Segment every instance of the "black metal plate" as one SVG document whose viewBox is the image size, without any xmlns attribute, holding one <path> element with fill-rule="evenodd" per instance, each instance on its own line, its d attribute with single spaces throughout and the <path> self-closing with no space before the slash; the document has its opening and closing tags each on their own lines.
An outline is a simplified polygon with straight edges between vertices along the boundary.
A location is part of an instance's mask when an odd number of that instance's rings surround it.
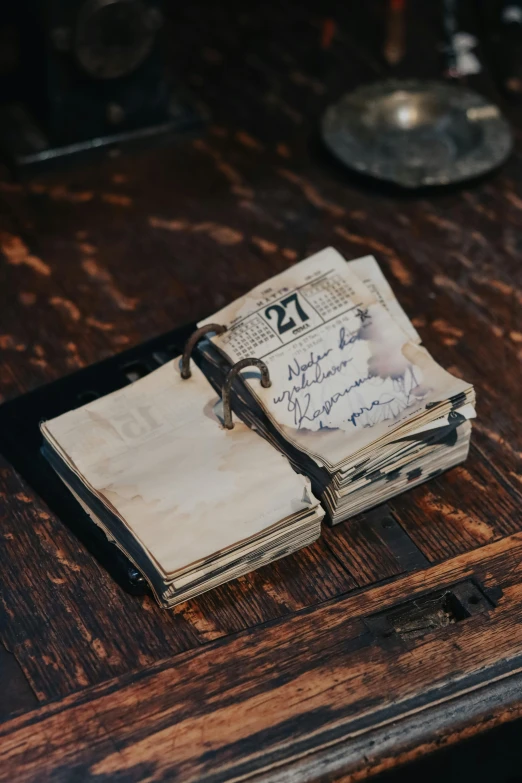
<svg viewBox="0 0 522 783">
<path fill-rule="evenodd" d="M 42 439 L 38 424 L 43 420 L 52 418 L 116 390 L 140 378 L 181 353 L 186 341 L 197 325 L 191 324 L 175 330 L 32 391 L 0 406 L 0 451 L 22 476 L 86 547 L 97 560 L 124 589 L 134 595 L 148 592 L 147 583 L 134 566 L 94 523 L 67 489 L 41 454 Z"/>
</svg>

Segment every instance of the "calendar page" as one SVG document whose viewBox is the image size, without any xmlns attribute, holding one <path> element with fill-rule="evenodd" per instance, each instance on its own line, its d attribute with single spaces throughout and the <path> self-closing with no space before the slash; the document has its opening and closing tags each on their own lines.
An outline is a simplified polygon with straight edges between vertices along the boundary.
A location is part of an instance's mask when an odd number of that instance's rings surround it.
<svg viewBox="0 0 522 783">
<path fill-rule="evenodd" d="M 367 264 L 350 265 L 334 249 L 328 248 L 271 279 L 203 322 L 215 322 L 227 326 L 227 332 L 212 339 L 214 344 L 232 363 L 247 357 L 258 357 L 267 363 L 273 385 L 267 389 L 261 388 L 256 372 L 243 374 L 246 383 L 279 428 L 290 440 L 312 452 L 327 450 L 329 459 L 348 451 L 346 437 L 339 438 L 339 433 L 350 433 L 350 450 L 364 445 L 414 415 L 419 415 L 430 402 L 443 400 L 464 390 L 465 384 L 442 370 L 418 344 L 418 336 L 387 285 L 379 285 L 380 269 L 369 269 L 374 259 L 367 257 Z"/>
<path fill-rule="evenodd" d="M 228 326 L 228 331 L 220 338 L 219 345 L 234 362 L 247 357 L 255 356 L 273 364 L 272 355 L 288 354 L 301 346 L 311 347 L 321 342 L 321 328 L 360 306 L 374 299 L 356 275 L 349 270 L 345 261 L 337 252 L 327 250 L 317 254 L 254 289 L 248 294 L 201 323 L 215 320 Z M 288 346 L 283 352 L 279 350 L 284 346 Z"/>
</svg>

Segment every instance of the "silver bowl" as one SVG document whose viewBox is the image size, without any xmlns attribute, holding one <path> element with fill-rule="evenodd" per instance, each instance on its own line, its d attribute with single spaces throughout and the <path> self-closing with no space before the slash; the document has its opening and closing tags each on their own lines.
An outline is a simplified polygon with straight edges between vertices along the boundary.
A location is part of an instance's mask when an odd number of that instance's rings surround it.
<svg viewBox="0 0 522 783">
<path fill-rule="evenodd" d="M 481 175 L 502 163 L 512 150 L 512 136 L 509 126 L 497 107 L 481 95 L 458 86 L 441 82 L 417 80 L 390 80 L 361 87 L 348 94 L 326 111 L 322 124 L 323 139 L 330 151 L 346 165 L 358 172 L 408 188 L 451 184 Z"/>
</svg>

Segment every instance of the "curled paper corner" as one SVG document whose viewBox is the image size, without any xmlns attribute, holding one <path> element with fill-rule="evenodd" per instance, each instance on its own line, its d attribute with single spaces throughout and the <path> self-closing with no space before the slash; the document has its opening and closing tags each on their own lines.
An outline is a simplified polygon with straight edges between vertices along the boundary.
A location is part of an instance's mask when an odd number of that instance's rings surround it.
<svg viewBox="0 0 522 783">
<path fill-rule="evenodd" d="M 216 420 L 220 426 L 224 427 L 224 421 L 223 404 L 221 398 L 217 397 L 215 399 L 211 400 L 204 410 L 204 414 L 210 418 Z"/>
<path fill-rule="evenodd" d="M 304 488 L 303 486 L 303 491 L 302 502 L 308 505 L 312 505 L 314 501 L 311 491 L 311 486 L 309 480 L 307 479 Z"/>
</svg>

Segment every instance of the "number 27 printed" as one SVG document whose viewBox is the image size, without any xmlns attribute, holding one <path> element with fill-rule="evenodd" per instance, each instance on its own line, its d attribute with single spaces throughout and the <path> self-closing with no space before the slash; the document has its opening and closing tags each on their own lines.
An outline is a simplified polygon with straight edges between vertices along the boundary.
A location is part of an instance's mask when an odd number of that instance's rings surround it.
<svg viewBox="0 0 522 783">
<path fill-rule="evenodd" d="M 300 320 L 301 323 L 309 319 L 309 315 L 303 309 L 296 293 L 295 293 L 282 300 L 277 304 L 272 305 L 267 308 L 264 313 L 266 318 L 271 322 L 274 312 L 277 319 L 277 329 L 279 334 L 283 334 L 296 326 L 296 320 L 288 312 L 289 307 L 292 306 L 293 315 Z"/>
</svg>

